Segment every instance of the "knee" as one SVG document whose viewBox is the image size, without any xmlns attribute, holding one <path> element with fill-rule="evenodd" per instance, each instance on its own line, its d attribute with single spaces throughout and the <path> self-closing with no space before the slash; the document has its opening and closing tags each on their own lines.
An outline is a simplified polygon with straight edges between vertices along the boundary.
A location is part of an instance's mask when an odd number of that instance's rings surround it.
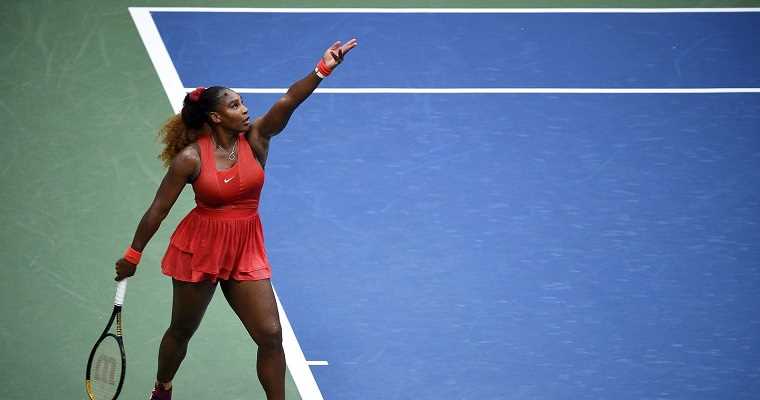
<svg viewBox="0 0 760 400">
<path fill-rule="evenodd" d="M 282 330 L 279 321 L 274 323 L 266 325 L 257 330 L 254 336 L 254 339 L 258 346 L 264 348 L 282 348 Z"/>
<path fill-rule="evenodd" d="M 170 336 L 179 342 L 188 342 L 191 338 L 196 330 L 196 326 L 192 326 L 177 324 L 172 324 L 167 330 L 166 334 Z"/>
</svg>

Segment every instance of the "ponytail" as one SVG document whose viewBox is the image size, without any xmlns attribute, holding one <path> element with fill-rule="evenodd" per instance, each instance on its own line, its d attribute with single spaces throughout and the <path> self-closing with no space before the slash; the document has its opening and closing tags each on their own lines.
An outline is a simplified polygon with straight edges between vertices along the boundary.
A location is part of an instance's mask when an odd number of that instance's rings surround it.
<svg viewBox="0 0 760 400">
<path fill-rule="evenodd" d="M 183 107 L 180 113 L 168 119 L 159 130 L 158 136 L 165 146 L 158 158 L 162 160 L 165 167 L 169 166 L 176 155 L 183 149 L 197 140 L 198 136 L 204 131 L 204 127 L 209 123 L 208 114 L 215 109 L 222 95 L 227 88 L 219 86 L 215 86 L 205 89 L 200 87 L 187 94 L 183 101 Z"/>
</svg>

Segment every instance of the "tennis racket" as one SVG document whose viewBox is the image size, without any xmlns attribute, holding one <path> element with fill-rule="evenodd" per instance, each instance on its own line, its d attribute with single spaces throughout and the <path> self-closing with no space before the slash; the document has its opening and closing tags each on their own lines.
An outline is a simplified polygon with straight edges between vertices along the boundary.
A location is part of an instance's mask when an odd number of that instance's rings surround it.
<svg viewBox="0 0 760 400">
<path fill-rule="evenodd" d="M 125 377 L 126 361 L 122 336 L 123 335 L 121 313 L 127 286 L 127 278 L 117 282 L 113 311 L 104 330 L 91 350 L 86 367 L 85 385 L 86 391 L 90 400 L 115 400 L 120 393 Z M 114 321 L 116 321 L 115 333 L 111 332 Z"/>
</svg>

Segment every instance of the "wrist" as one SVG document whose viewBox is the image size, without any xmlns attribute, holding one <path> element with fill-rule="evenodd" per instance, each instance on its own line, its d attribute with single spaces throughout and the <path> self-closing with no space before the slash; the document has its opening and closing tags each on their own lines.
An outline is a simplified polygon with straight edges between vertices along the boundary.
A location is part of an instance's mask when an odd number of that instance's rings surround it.
<svg viewBox="0 0 760 400">
<path fill-rule="evenodd" d="M 139 264 L 142 254 L 142 253 L 134 249 L 130 246 L 125 251 L 123 258 L 127 261 L 135 265 Z"/>
<path fill-rule="evenodd" d="M 332 71 L 332 69 L 327 66 L 323 59 L 320 59 L 316 66 L 314 71 L 318 77 L 323 79 L 330 75 Z"/>
</svg>

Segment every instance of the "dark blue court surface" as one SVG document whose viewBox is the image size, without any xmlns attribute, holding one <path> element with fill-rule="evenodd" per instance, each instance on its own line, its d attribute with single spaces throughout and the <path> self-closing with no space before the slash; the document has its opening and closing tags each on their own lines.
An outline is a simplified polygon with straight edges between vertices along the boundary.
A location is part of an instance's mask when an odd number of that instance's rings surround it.
<svg viewBox="0 0 760 400">
<path fill-rule="evenodd" d="M 756 50 L 760 13 L 692 14 L 297 14 L 240 13 L 152 13 L 185 87 L 207 84 L 211 79 L 232 87 L 286 87 L 316 61 L 326 47 L 334 41 L 358 37 L 364 50 L 351 55 L 351 67 L 343 68 L 340 79 L 326 81 L 324 87 L 751 87 L 760 86 L 760 52 Z"/>
<path fill-rule="evenodd" d="M 429 95 L 315 94 L 297 111 L 286 131 L 272 142 L 262 213 L 276 287 L 307 359 L 330 361 L 312 369 L 325 399 L 752 399 L 760 392 L 760 94 Z M 324 86 L 331 87 L 759 87 L 760 55 L 749 43 L 760 33 L 760 14 L 670 14 L 666 15 L 570 14 L 421 15 L 361 14 L 357 15 L 153 13 L 185 87 L 220 84 L 236 87 L 283 87 L 307 74 L 325 47 L 337 39 L 360 38 L 360 45 Z M 262 114 L 278 96 L 245 95 L 252 114 Z"/>
</svg>

